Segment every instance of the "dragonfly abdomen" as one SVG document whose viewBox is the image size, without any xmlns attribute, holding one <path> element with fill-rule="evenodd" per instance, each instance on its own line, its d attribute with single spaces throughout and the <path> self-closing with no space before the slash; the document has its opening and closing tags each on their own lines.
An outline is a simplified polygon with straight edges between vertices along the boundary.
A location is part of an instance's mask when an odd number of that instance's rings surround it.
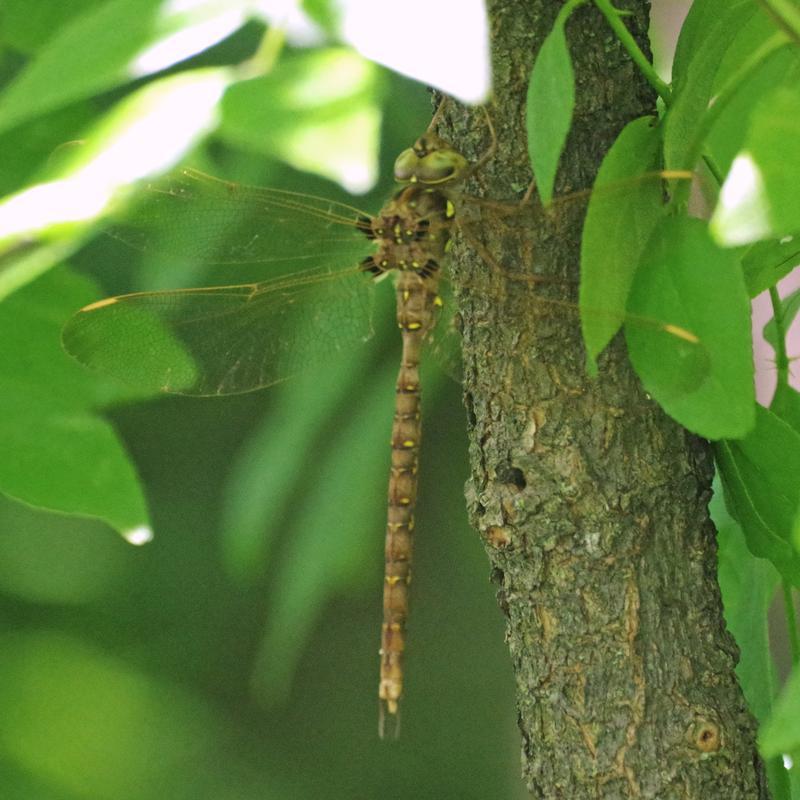
<svg viewBox="0 0 800 800">
<path fill-rule="evenodd" d="M 439 303 L 438 294 L 439 266 L 443 259 L 454 221 L 452 204 L 447 193 L 434 186 L 460 176 L 467 163 L 462 157 L 448 150 L 444 157 L 421 145 L 431 139 L 441 149 L 445 143 L 431 135 L 420 139 L 414 148 L 401 155 L 395 167 L 396 178 L 405 184 L 370 223 L 360 220 L 359 228 L 379 246 L 375 255 L 361 263 L 362 268 L 377 277 L 391 270 L 396 271 L 397 322 L 402 334 L 402 358 L 396 386 L 396 399 L 391 441 L 392 451 L 388 498 L 381 646 L 381 670 L 379 690 L 381 705 L 380 732 L 383 736 L 384 711 L 396 718 L 403 689 L 403 661 L 411 568 L 421 429 L 419 364 L 423 340 L 435 325 Z M 447 176 L 440 174 L 445 167 Z"/>
<path fill-rule="evenodd" d="M 391 441 L 392 453 L 388 497 L 388 514 L 386 535 L 382 633 L 381 640 L 381 671 L 379 696 L 383 706 L 390 715 L 396 714 L 403 689 L 403 652 L 405 648 L 405 629 L 408 612 L 408 588 L 411 577 L 411 562 L 413 546 L 414 512 L 417 496 L 419 451 L 421 440 L 420 387 L 419 362 L 423 340 L 435 323 L 437 277 L 421 275 L 411 269 L 398 272 L 397 285 L 397 321 L 401 330 L 403 343 L 401 364 L 396 385 L 396 398 Z"/>
</svg>

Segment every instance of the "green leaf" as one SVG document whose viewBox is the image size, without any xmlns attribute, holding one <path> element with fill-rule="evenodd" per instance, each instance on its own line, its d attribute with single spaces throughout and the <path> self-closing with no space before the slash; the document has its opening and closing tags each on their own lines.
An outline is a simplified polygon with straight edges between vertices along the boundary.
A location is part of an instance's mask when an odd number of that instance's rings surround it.
<svg viewBox="0 0 800 800">
<path fill-rule="evenodd" d="M 339 27 L 342 14 L 342 10 L 334 0 L 301 0 L 301 6 L 304 12 L 332 38 L 336 36 L 337 31 Z"/>
<path fill-rule="evenodd" d="M 759 749 L 764 758 L 777 757 L 800 750 L 800 668 L 796 664 L 793 671 L 780 694 L 776 702 L 772 715 L 762 726 L 759 732 Z"/>
<path fill-rule="evenodd" d="M 767 614 L 780 579 L 778 572 L 767 560 L 753 556 L 748 550 L 742 530 L 728 514 L 723 502 L 721 487 L 716 487 L 711 506 L 711 513 L 718 531 L 719 557 L 719 582 L 723 597 L 726 622 L 740 649 L 740 660 L 736 670 L 750 708 L 759 721 L 764 721 L 770 712 L 775 691 L 775 669 L 770 653 Z"/>
<path fill-rule="evenodd" d="M 128 548 L 122 547 L 116 537 L 110 536 L 108 527 L 100 521 L 61 513 L 46 512 L 0 494 L 0 588 L 5 595 L 12 595 L 23 602 L 38 604 L 55 604 L 75 607 L 105 598 L 119 590 L 119 582 L 125 578 L 125 567 L 130 564 Z"/>
<path fill-rule="evenodd" d="M 529 155 L 540 198 L 545 205 L 552 201 L 554 184 L 559 160 L 569 131 L 575 102 L 574 75 L 564 29 L 566 15 L 561 13 L 539 51 L 531 73 L 527 95 L 527 127 Z"/>
<path fill-rule="evenodd" d="M 349 421 L 333 435 L 311 473 L 307 472 L 302 492 L 302 504 L 287 536 L 287 546 L 282 552 L 270 605 L 268 626 L 261 644 L 254 675 L 260 694 L 269 701 L 279 698 L 287 692 L 298 659 L 331 594 L 351 580 L 365 560 L 378 553 L 366 546 L 384 526 L 387 450 L 375 446 L 376 442 L 387 441 L 390 422 L 386 414 L 387 403 L 391 405 L 391 388 L 395 365 L 388 363 L 360 393 L 358 414 L 349 414 Z"/>
<path fill-rule="evenodd" d="M 60 332 L 64 321 L 76 309 L 95 296 L 89 283 L 62 270 L 47 275 L 0 304 L 0 338 L 5 344 L 0 350 L 0 368 L 4 389 L 0 397 L 0 448 L 8 457 L 0 460 L 0 490 L 29 504 L 56 511 L 100 518 L 129 538 L 144 537 L 148 523 L 145 503 L 136 473 L 112 427 L 91 410 L 99 401 L 132 396 L 114 389 L 108 382 L 91 382 L 83 372 L 60 348 Z"/>
<path fill-rule="evenodd" d="M 134 79 L 159 71 L 226 37 L 245 21 L 249 0 L 205 0 L 188 10 L 172 9 L 161 0 L 111 0 L 77 17 L 50 39 L 37 56 L 0 94 L 0 132 L 29 119 L 127 83 Z M 163 46 L 168 39 L 181 44 L 168 49 Z M 201 39 L 191 37 L 193 33 L 203 35 Z"/>
<path fill-rule="evenodd" d="M 32 54 L 56 33 L 62 30 L 75 17 L 101 4 L 101 0 L 70 0 L 69 4 L 60 0 L 38 0 L 34 3 L 24 0 L 3 0 L 3 38 L 5 44 L 23 53 Z"/>
<path fill-rule="evenodd" d="M 26 183 L 40 170 L 45 159 L 49 162 L 56 159 L 72 148 L 85 133 L 97 112 L 88 102 L 74 104 L 57 112 L 45 115 L 0 135 L 0 197 L 12 193 Z"/>
<path fill-rule="evenodd" d="M 5 678 L 0 689 L 0 738 L 5 756 L 60 788 L 61 798 L 113 797 L 119 800 L 159 796 L 178 797 L 186 778 L 174 779 L 189 754 L 207 763 L 217 751 L 212 747 L 223 726 L 230 736 L 230 720 L 219 719 L 211 706 L 168 680 L 162 681 L 135 664 L 136 659 L 112 656 L 103 647 L 90 645 L 62 631 L 29 629 L 4 633 L 0 642 L 0 667 Z"/>
<path fill-rule="evenodd" d="M 759 722 L 763 722 L 771 712 L 777 685 L 775 665 L 770 652 L 768 612 L 780 579 L 778 573 L 767 560 L 754 557 L 748 550 L 741 529 L 729 515 L 723 501 L 722 487 L 715 482 L 714 493 L 709 509 L 718 533 L 718 577 L 723 599 L 725 620 L 728 628 L 735 638 L 741 655 L 735 670 L 750 709 Z M 787 775 L 780 757 L 767 760 L 765 764 L 773 797 L 789 797 Z"/>
<path fill-rule="evenodd" d="M 693 4 L 685 22 L 678 42 L 673 70 L 673 99 L 665 118 L 664 161 L 667 169 L 693 169 L 699 154 L 692 149 L 701 143 L 695 141 L 698 122 L 707 110 L 711 99 L 717 73 L 724 55 L 739 31 L 758 10 L 750 0 L 697 0 Z"/>
<path fill-rule="evenodd" d="M 282 58 L 269 75 L 236 84 L 227 92 L 222 104 L 222 120 L 218 135 L 231 144 L 283 159 L 297 169 L 313 172 L 336 181 L 355 192 L 361 192 L 373 186 L 377 173 L 381 116 L 376 103 L 379 80 L 378 71 L 371 62 L 344 48 L 329 48 L 321 50 L 304 51 Z"/>
<path fill-rule="evenodd" d="M 58 164 L 57 179 L 44 181 L 22 190 L 0 202 L 0 254 L 9 253 L 9 258 L 0 274 L 0 299 L 68 257 L 83 242 L 96 219 L 111 212 L 126 196 L 132 184 L 153 173 L 163 171 L 173 165 L 193 143 L 216 123 L 217 104 L 233 75 L 229 69 L 188 70 L 150 83 L 127 97 L 97 123 L 87 135 L 81 147 L 70 153 L 70 159 Z"/>
<path fill-rule="evenodd" d="M 767 289 L 775 285 L 784 277 L 789 274 L 800 261 L 800 243 L 796 236 L 789 236 L 779 241 L 775 240 L 757 242 L 750 246 L 742 257 L 742 266 L 749 296 L 753 298 Z"/>
<path fill-rule="evenodd" d="M 748 436 L 740 440 L 723 441 L 715 444 L 715 453 L 725 491 L 726 504 L 731 514 L 741 526 L 751 552 L 756 556 L 769 559 L 784 578 L 796 586 L 800 585 L 800 555 L 791 544 L 792 529 L 800 502 L 800 487 L 797 482 L 797 476 L 800 472 L 800 435 L 773 413 L 757 405 L 756 425 Z"/>
<path fill-rule="evenodd" d="M 735 93 L 728 98 L 709 133 L 706 145 L 722 175 L 727 173 L 736 154 L 742 146 L 753 113 L 762 98 L 775 88 L 781 86 L 789 88 L 796 86 L 800 78 L 798 71 L 800 60 L 795 49 L 786 47 L 774 53 L 749 73 L 744 80 L 737 84 Z M 776 33 L 775 21 L 765 13 L 756 13 L 737 34 L 726 52 L 715 77 L 714 91 L 720 90 L 748 58 L 754 52 Z"/>
<path fill-rule="evenodd" d="M 672 79 L 673 87 L 678 87 L 687 81 L 689 70 L 694 59 L 706 43 L 706 39 L 714 22 L 719 16 L 731 3 L 727 0 L 693 0 L 681 27 L 675 49 L 672 66 Z"/>
<path fill-rule="evenodd" d="M 792 89 L 781 87 L 769 93 L 755 110 L 741 150 L 735 159 L 722 187 L 718 204 L 711 219 L 711 229 L 718 241 L 727 246 L 745 244 L 761 239 L 781 237 L 797 230 L 800 223 L 800 200 L 797 189 L 800 179 L 800 91 L 796 86 Z"/>
<path fill-rule="evenodd" d="M 39 53 L 37 58 L 18 74 L 0 95 L 0 130 L 5 130 L 33 117 L 56 109 L 128 81 L 130 77 L 126 69 L 136 54 L 151 41 L 161 0 L 116 0 L 89 9 L 60 30 Z"/>
<path fill-rule="evenodd" d="M 638 318 L 661 322 L 662 326 L 636 324 L 626 325 L 626 336 L 631 359 L 646 389 L 674 419 L 694 432 L 711 439 L 742 437 L 752 428 L 755 401 L 750 333 L 750 308 L 740 268 L 735 255 L 717 247 L 709 237 L 705 224 L 695 218 L 671 217 L 662 220 L 655 230 L 634 281 L 628 306 L 633 322 Z"/>
<path fill-rule="evenodd" d="M 349 398 L 361 391 L 358 385 L 363 379 L 363 352 L 353 352 L 342 358 L 328 360 L 313 370 L 275 387 L 270 394 L 273 405 L 260 428 L 253 432 L 231 468 L 226 490 L 222 524 L 222 542 L 228 571 L 240 581 L 248 582 L 260 573 L 274 543 L 281 533 L 283 515 L 290 510 L 287 506 L 293 495 L 293 489 L 307 472 L 310 453 L 325 446 L 327 425 Z"/>
<path fill-rule="evenodd" d="M 775 414 L 792 427 L 794 431 L 800 434 L 800 394 L 789 383 L 785 383 L 776 387 L 776 391 L 770 406 L 770 411 Z"/>
<path fill-rule="evenodd" d="M 582 313 L 581 322 L 588 360 L 592 363 L 620 328 L 624 320 L 627 300 L 640 258 L 656 224 L 664 212 L 660 182 L 656 180 L 638 180 L 629 184 L 623 192 L 605 192 L 602 187 L 630 179 L 657 168 L 661 142 L 653 117 L 643 117 L 627 124 L 603 160 L 595 184 L 596 191 L 591 196 L 583 229 L 581 251 L 580 305 L 582 312 L 602 309 L 604 314 Z"/>
</svg>

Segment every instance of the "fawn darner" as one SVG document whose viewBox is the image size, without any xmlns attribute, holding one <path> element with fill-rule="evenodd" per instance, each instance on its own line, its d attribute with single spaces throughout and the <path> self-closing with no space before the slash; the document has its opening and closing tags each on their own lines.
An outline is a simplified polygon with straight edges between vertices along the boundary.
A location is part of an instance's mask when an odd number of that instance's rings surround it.
<svg viewBox="0 0 800 800">
<path fill-rule="evenodd" d="M 282 278 L 242 285 L 123 295 L 95 302 L 79 311 L 66 325 L 62 339 L 67 350 L 83 363 L 148 388 L 186 395 L 224 395 L 260 389 L 282 380 L 310 365 L 293 344 L 301 338 L 314 339 L 317 360 L 371 335 L 371 285 L 394 272 L 398 323 L 403 341 L 391 442 L 379 695 L 383 714 L 396 715 L 403 688 L 403 662 L 421 430 L 419 361 L 423 341 L 431 336 L 443 306 L 438 291 L 441 268 L 455 219 L 455 190 L 473 170 L 466 159 L 429 131 L 396 159 L 394 175 L 402 186 L 374 218 L 349 206 L 290 192 L 239 186 L 191 170 L 153 186 L 142 209 L 111 233 L 136 248 L 151 249 L 152 227 L 183 207 L 202 218 L 211 236 L 239 217 L 254 214 L 261 220 L 260 230 L 219 249 L 214 256 L 198 252 L 206 243 L 184 238 L 179 227 L 164 226 L 168 235 L 155 247 L 191 258 L 197 256 L 213 263 L 261 263 L 278 259 L 330 261 L 331 267 L 318 267 Z"/>
<path fill-rule="evenodd" d="M 371 301 L 374 284 L 393 272 L 402 350 L 391 439 L 379 693 L 382 717 L 396 718 L 403 689 L 403 661 L 421 433 L 419 363 L 423 342 L 453 332 L 445 319 L 439 292 L 444 257 L 459 214 L 462 184 L 488 156 L 473 165 L 430 130 L 396 159 L 394 176 L 402 186 L 375 217 L 350 206 L 292 192 L 241 186 L 189 170 L 153 185 L 142 207 L 111 233 L 134 247 L 217 264 L 313 263 L 315 268 L 248 284 L 125 295 L 102 300 L 83 308 L 68 323 L 62 336 L 66 349 L 83 363 L 149 389 L 188 395 L 227 395 L 268 387 L 371 336 Z M 253 217 L 259 225 L 226 239 L 225 230 L 240 219 Z M 191 235 L 171 218 L 186 211 L 192 216 Z M 160 226 L 162 235 L 156 242 L 152 230 Z M 195 237 L 200 229 L 208 239 Z"/>
</svg>

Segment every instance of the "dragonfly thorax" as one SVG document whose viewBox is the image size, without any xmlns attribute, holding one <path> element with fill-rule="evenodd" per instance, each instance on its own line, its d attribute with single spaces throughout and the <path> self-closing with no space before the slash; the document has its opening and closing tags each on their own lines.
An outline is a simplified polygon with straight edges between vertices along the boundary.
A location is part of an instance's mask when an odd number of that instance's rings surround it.
<svg viewBox="0 0 800 800">
<path fill-rule="evenodd" d="M 426 185 L 437 185 L 456 182 L 465 178 L 469 168 L 469 162 L 449 144 L 435 134 L 427 133 L 418 139 L 413 146 L 402 152 L 397 158 L 394 168 L 394 176 L 397 181 L 403 183 L 418 183 Z"/>
<path fill-rule="evenodd" d="M 453 207 L 448 198 L 440 191 L 417 183 L 403 188 L 386 204 L 379 215 L 369 220 L 363 220 L 360 227 L 378 246 L 377 252 L 363 261 L 361 268 L 378 276 L 393 270 L 408 270 L 417 272 L 422 277 L 427 277 L 435 272 L 444 256 L 453 223 Z"/>
</svg>

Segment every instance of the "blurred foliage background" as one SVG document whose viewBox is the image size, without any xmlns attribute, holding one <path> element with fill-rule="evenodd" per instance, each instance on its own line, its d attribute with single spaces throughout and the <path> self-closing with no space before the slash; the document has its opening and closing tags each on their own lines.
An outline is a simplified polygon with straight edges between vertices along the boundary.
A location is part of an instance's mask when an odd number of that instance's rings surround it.
<svg viewBox="0 0 800 800">
<path fill-rule="evenodd" d="M 83 303 L 125 291 L 201 285 L 210 277 L 198 264 L 135 251 L 93 229 L 70 258 L 11 294 L 0 310 L 5 386 L 0 508 L 0 675 L 0 795 L 6 800 L 329 798 L 521 798 L 511 669 L 503 642 L 503 626 L 479 538 L 467 525 L 462 491 L 467 472 L 465 427 L 459 387 L 432 367 L 424 373 L 424 438 L 406 688 L 400 740 L 386 743 L 377 738 L 377 686 L 388 447 L 399 344 L 388 290 L 369 344 L 313 373 L 262 392 L 228 398 L 147 397 L 85 373 L 58 348 L 59 328 Z M 336 49 L 285 49 L 269 77 L 232 86 L 215 133 L 198 141 L 183 161 L 226 178 L 349 200 L 332 178 L 365 188 L 374 173 L 383 176 L 367 195 L 350 202 L 374 212 L 389 191 L 392 160 L 427 126 L 431 104 L 423 87 Z M 8 2 L 1 8 L 0 191 L 12 193 L 33 182 L 140 82 L 102 81 L 94 56 L 126 46 L 125 13 L 136 13 L 136 2 Z M 136 485 L 137 474 L 155 538 L 144 547 L 133 547 L 101 520 L 67 514 Z M 252 22 L 178 68 L 241 63 L 257 49 L 264 29 Z M 34 63 L 43 71 L 26 93 L 18 88 Z M 231 265 L 226 282 L 254 279 Z M 117 436 L 124 448 L 110 461 L 107 452 Z M 75 413 L 74 397 L 99 417 Z M 21 97 L 42 106 L 26 113 Z M 298 106 L 298 86 L 312 99 Z M 141 2 L 142 15 L 157 4 Z"/>
</svg>

